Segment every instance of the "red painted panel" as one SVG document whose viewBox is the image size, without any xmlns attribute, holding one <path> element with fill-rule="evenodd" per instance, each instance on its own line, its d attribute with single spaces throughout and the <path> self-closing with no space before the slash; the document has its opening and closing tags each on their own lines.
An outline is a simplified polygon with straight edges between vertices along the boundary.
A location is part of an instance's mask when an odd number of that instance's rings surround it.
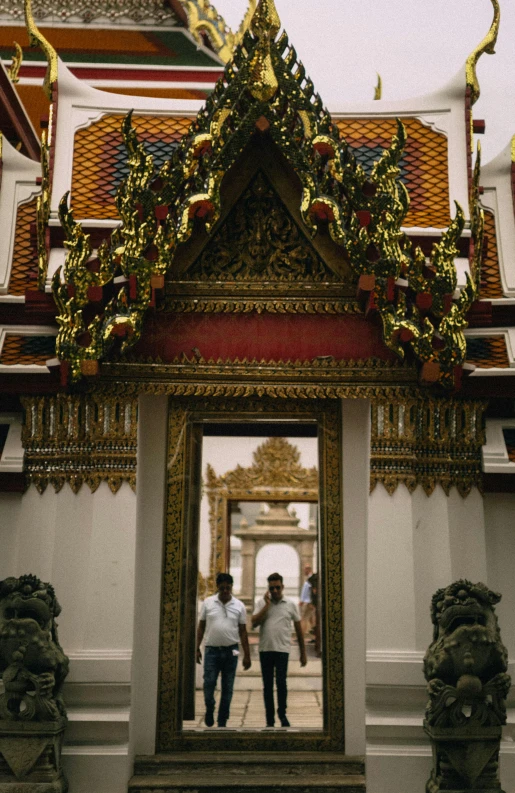
<svg viewBox="0 0 515 793">
<path fill-rule="evenodd" d="M 332 356 L 336 359 L 343 360 L 375 357 L 392 360 L 396 356 L 383 344 L 380 327 L 360 316 L 348 315 L 325 316 L 266 314 L 230 315 L 172 314 L 155 314 L 147 317 L 141 340 L 133 350 L 137 354 L 160 358 L 167 363 L 184 354 L 188 357 L 193 357 L 193 348 L 197 348 L 204 359 L 232 360 L 239 359 L 274 361 L 300 360 L 305 361 L 321 356 Z"/>
<path fill-rule="evenodd" d="M 84 80 L 97 79 L 122 80 L 132 82 L 143 81 L 178 82 L 214 84 L 223 74 L 223 70 L 218 71 L 202 70 L 194 71 L 186 69 L 168 70 L 160 70 L 158 66 L 153 69 L 131 69 L 130 66 L 124 67 L 116 67 L 87 65 L 68 67 L 74 75 Z M 20 67 L 20 77 L 44 77 L 46 72 L 46 66 L 27 65 Z"/>
</svg>

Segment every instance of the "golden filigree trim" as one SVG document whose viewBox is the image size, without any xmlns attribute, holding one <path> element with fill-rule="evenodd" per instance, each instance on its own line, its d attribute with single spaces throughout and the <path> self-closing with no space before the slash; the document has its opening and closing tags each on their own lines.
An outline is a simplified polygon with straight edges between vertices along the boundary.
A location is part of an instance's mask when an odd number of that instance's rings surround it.
<svg viewBox="0 0 515 793">
<path fill-rule="evenodd" d="M 105 480 L 114 493 L 126 481 L 134 490 L 136 481 L 137 393 L 165 394 L 181 397 L 206 397 L 212 408 L 223 405 L 229 418 L 238 407 L 240 398 L 245 397 L 245 404 L 259 412 L 262 397 L 274 397 L 275 410 L 280 412 L 292 405 L 306 405 L 309 399 L 362 398 L 371 399 L 371 491 L 380 482 L 391 495 L 401 483 L 411 492 L 420 484 L 429 496 L 439 484 L 447 495 L 453 486 L 465 497 L 473 487 L 482 487 L 481 446 L 485 443 L 484 420 L 485 402 L 425 397 L 413 388 L 372 387 L 357 384 L 341 386 L 244 386 L 232 384 L 217 385 L 202 383 L 175 384 L 168 382 L 127 383 L 117 382 L 103 385 L 91 393 L 78 396 L 63 395 L 38 397 L 24 397 L 25 421 L 22 434 L 27 481 L 42 493 L 50 483 L 58 492 L 67 481 L 75 493 L 86 483 L 93 492 Z M 207 487 L 225 488 L 224 492 L 248 491 L 263 484 L 279 458 L 276 439 L 262 453 L 251 468 L 237 470 L 216 481 L 208 475 Z M 317 481 L 315 469 L 304 470 L 291 456 L 284 459 L 274 477 L 275 487 L 316 491 Z M 198 399 L 189 401 L 192 410 L 196 409 Z M 319 405 L 320 410 L 329 403 L 323 400 Z M 212 565 L 210 572 L 210 582 L 215 569 Z"/>
<path fill-rule="evenodd" d="M 482 488 L 481 446 L 485 443 L 484 416 L 487 402 L 452 399 L 423 398 L 412 396 L 404 397 L 397 395 L 395 399 L 380 397 L 373 400 L 372 410 L 371 457 L 371 492 L 380 482 L 391 495 L 402 482 L 412 493 L 420 484 L 429 497 L 438 483 L 447 495 L 454 486 L 464 498 L 474 487 Z"/>
<path fill-rule="evenodd" d="M 58 493 L 67 481 L 76 494 L 84 483 L 94 492 L 103 481 L 107 482 L 112 492 L 117 492 L 123 482 L 128 482 L 134 491 L 136 482 L 137 400 L 132 397 L 97 395 L 93 394 L 76 396 L 60 394 L 55 396 L 31 397 L 21 397 L 25 413 L 25 420 L 22 433 L 22 443 L 25 450 L 25 471 L 28 484 L 34 484 L 40 493 L 50 484 Z"/>
<path fill-rule="evenodd" d="M 362 310 L 357 302 L 353 301 L 305 299 L 284 298 L 272 299 L 227 299 L 221 300 L 191 298 L 186 300 L 167 298 L 165 304 L 166 310 L 175 313 L 220 313 L 243 314 L 251 312 L 277 314 L 328 314 L 332 315 L 351 314 L 362 314 Z"/>
</svg>

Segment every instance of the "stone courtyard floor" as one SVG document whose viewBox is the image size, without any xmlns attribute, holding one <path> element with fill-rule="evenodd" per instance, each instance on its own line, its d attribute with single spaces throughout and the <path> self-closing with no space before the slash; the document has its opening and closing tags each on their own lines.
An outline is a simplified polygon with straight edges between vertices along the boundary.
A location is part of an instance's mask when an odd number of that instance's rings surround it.
<svg viewBox="0 0 515 793">
<path fill-rule="evenodd" d="M 322 691 L 294 691 L 289 690 L 287 715 L 291 725 L 290 730 L 321 730 L 323 726 L 322 703 Z M 231 714 L 226 729 L 263 730 L 266 724 L 262 691 L 254 690 L 234 690 L 231 706 Z M 183 730 L 217 730 L 217 727 L 207 728 L 204 723 L 204 710 L 203 691 L 196 690 L 196 705 L 195 710 L 198 717 L 193 721 L 184 721 Z M 219 690 L 215 694 L 218 705 L 219 697 Z M 284 731 L 279 725 L 274 728 Z"/>
</svg>

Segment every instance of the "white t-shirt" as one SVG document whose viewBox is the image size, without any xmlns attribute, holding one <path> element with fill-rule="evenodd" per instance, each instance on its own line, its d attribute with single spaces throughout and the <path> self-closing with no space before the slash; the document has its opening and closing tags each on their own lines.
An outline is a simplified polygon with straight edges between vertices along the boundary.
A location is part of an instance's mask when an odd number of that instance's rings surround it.
<svg viewBox="0 0 515 793">
<path fill-rule="evenodd" d="M 289 653 L 291 648 L 291 644 L 292 622 L 296 622 L 300 621 L 300 617 L 298 609 L 294 602 L 284 597 L 276 604 L 271 598 L 269 610 L 266 613 L 264 621 L 260 625 L 259 652 L 266 652 L 271 651 Z M 254 614 L 259 613 L 265 605 L 265 601 L 262 597 L 258 602 L 255 609 Z"/>
<path fill-rule="evenodd" d="M 200 621 L 206 621 L 205 645 L 217 647 L 234 645 L 239 643 L 239 625 L 246 625 L 246 609 L 244 604 L 239 600 L 233 597 L 225 604 L 220 601 L 218 594 L 209 597 L 203 602 L 200 615 Z"/>
</svg>

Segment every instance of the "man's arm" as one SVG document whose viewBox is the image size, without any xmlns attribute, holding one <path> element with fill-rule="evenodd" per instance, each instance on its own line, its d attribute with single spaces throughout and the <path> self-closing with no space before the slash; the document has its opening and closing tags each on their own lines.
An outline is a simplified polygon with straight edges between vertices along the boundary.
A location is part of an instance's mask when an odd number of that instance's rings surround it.
<svg viewBox="0 0 515 793">
<path fill-rule="evenodd" d="M 200 620 L 198 624 L 197 631 L 197 640 L 196 659 L 198 664 L 201 664 L 202 660 L 202 654 L 200 648 L 204 636 L 206 625 L 206 620 Z"/>
<path fill-rule="evenodd" d="M 300 654 L 300 661 L 301 667 L 306 666 L 307 662 L 306 652 L 305 649 L 304 638 L 300 621 L 295 621 L 294 626 L 299 646 Z"/>
<path fill-rule="evenodd" d="M 243 659 L 243 666 L 244 670 L 248 670 L 251 666 L 250 652 L 247 632 L 245 624 L 239 624 L 239 635 L 244 654 Z"/>
<path fill-rule="evenodd" d="M 265 603 L 262 609 L 258 612 L 252 615 L 251 619 L 252 627 L 255 627 L 262 624 L 265 619 L 270 606 L 270 593 L 267 591 L 264 596 Z"/>
</svg>

